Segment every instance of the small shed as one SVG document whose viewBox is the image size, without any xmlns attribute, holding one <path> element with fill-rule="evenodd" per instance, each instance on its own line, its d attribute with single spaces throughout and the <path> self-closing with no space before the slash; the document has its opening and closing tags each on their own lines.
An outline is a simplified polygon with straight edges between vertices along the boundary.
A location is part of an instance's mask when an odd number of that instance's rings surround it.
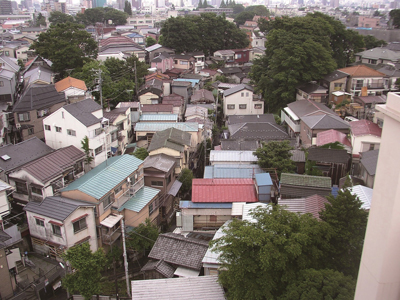
<svg viewBox="0 0 400 300">
<path fill-rule="evenodd" d="M 256 188 L 257 192 L 258 200 L 261 202 L 270 202 L 271 200 L 272 187 L 273 185 L 271 177 L 269 173 L 261 173 L 255 175 Z"/>
</svg>

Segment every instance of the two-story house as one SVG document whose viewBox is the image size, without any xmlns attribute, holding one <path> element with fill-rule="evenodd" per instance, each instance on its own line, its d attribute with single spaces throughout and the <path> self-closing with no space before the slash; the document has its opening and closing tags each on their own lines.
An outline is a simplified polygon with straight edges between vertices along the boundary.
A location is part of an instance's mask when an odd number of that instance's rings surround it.
<svg viewBox="0 0 400 300">
<path fill-rule="evenodd" d="M 162 52 L 164 53 L 161 53 L 151 61 L 151 68 L 155 68 L 156 70 L 161 72 L 163 73 L 168 70 L 172 69 L 174 66 L 173 61 L 173 57 L 169 54 L 166 52 Z"/>
<path fill-rule="evenodd" d="M 13 189 L 13 187 L 9 185 L 5 182 L 1 180 L 0 181 L 0 222 L 2 222 L 3 217 L 11 213 L 11 206 L 9 201 L 8 200 L 7 192 L 8 193 L 10 193 Z"/>
<path fill-rule="evenodd" d="M 390 63 L 393 64 L 397 63 L 400 59 L 400 53 L 385 48 L 377 47 L 376 48 L 370 49 L 354 54 L 355 60 L 357 62 L 359 62 L 365 64 L 377 65 L 378 64 L 386 64 Z"/>
<path fill-rule="evenodd" d="M 225 62 L 226 63 L 232 63 L 234 62 L 235 52 L 232 50 L 217 50 L 219 51 L 215 51 L 213 55 L 215 57 L 223 59 Z"/>
<path fill-rule="evenodd" d="M 174 68 L 187 70 L 191 70 L 193 71 L 195 67 L 195 59 L 193 56 L 189 55 L 182 55 L 178 54 L 173 57 Z"/>
<path fill-rule="evenodd" d="M 119 107 L 121 108 L 116 108 L 110 111 L 103 111 L 103 123 L 108 120 L 108 126 L 105 128 L 108 130 L 107 139 L 107 144 L 111 146 L 111 150 L 115 155 L 115 153 L 122 154 L 125 150 L 126 145 L 129 144 L 132 139 L 133 133 L 130 116 L 130 107 Z"/>
<path fill-rule="evenodd" d="M 0 102 L 9 102 L 14 103 L 16 99 L 16 86 L 18 79 L 20 67 L 17 63 L 8 57 L 1 54 L 0 59 Z"/>
<path fill-rule="evenodd" d="M 107 143 L 107 136 L 114 128 L 111 126 L 107 127 L 109 123 L 103 117 L 103 111 L 100 105 L 91 99 L 86 99 L 81 101 L 63 106 L 49 116 L 43 119 L 43 124 L 45 136 L 46 144 L 54 149 L 58 149 L 66 146 L 73 145 L 79 149 L 82 147 L 81 141 L 87 136 L 89 141 L 90 154 L 93 158 L 91 166 L 94 167 L 105 161 L 111 152 L 111 145 Z"/>
<path fill-rule="evenodd" d="M 314 82 L 310 82 L 301 85 L 296 88 L 296 100 L 301 100 L 308 99 L 317 102 L 327 103 L 328 97 L 328 89 L 322 86 L 321 86 Z"/>
<path fill-rule="evenodd" d="M 58 93 L 54 85 L 45 85 L 33 84 L 28 87 L 14 106 L 13 111 L 18 138 L 22 141 L 35 136 L 40 139 L 45 139 L 45 133 L 43 129 L 43 118 L 56 111 L 66 104 L 66 99 L 64 93 Z"/>
<path fill-rule="evenodd" d="M 164 96 L 162 100 L 162 104 L 166 104 L 173 105 L 173 113 L 178 115 L 178 120 L 181 121 L 183 120 L 183 116 L 185 111 L 185 104 L 184 97 L 175 93 L 171 93 L 170 95 L 166 96 Z"/>
<path fill-rule="evenodd" d="M 224 117 L 232 115 L 255 115 L 264 113 L 264 102 L 253 94 L 253 90 L 249 85 L 241 84 L 232 88 L 225 90 L 223 94 L 223 107 Z"/>
<path fill-rule="evenodd" d="M 186 53 L 188 54 L 186 55 L 190 55 L 195 58 L 194 65 L 194 73 L 199 73 L 203 68 L 204 70 L 205 64 L 205 56 L 203 52 L 199 51 L 197 52 Z"/>
<path fill-rule="evenodd" d="M 146 63 L 150 64 L 150 63 L 153 59 L 161 54 L 161 53 L 165 52 L 169 54 L 169 55 L 173 55 L 175 54 L 174 50 L 163 46 L 159 44 L 156 44 L 149 47 L 145 48 L 146 54 Z"/>
<path fill-rule="evenodd" d="M 320 80 L 320 85 L 328 89 L 328 98 L 329 103 L 333 103 L 336 105 L 340 103 L 345 100 L 351 100 L 349 94 L 344 91 L 346 91 L 348 74 L 340 71 L 336 70 L 324 76 L 324 78 Z"/>
<path fill-rule="evenodd" d="M 82 80 L 80 80 L 69 76 L 55 83 L 55 88 L 56 88 L 58 92 L 64 92 L 66 97 L 67 97 L 68 103 L 72 103 L 80 101 L 85 99 L 86 97 L 87 88 L 85 82 Z"/>
</svg>

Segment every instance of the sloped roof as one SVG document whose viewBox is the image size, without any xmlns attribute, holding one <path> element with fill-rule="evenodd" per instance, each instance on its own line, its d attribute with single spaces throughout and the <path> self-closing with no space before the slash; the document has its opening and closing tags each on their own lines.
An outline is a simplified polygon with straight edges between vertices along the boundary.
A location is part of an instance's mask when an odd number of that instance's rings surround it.
<svg viewBox="0 0 400 300">
<path fill-rule="evenodd" d="M 171 104 L 141 104 L 140 107 L 142 112 L 168 112 L 172 113 L 173 111 L 173 105 Z"/>
<path fill-rule="evenodd" d="M 167 172 L 173 168 L 176 163 L 176 160 L 172 157 L 169 156 L 165 154 L 159 154 L 155 155 L 149 156 L 144 160 L 144 162 L 143 168 L 154 168 L 164 172 Z"/>
<path fill-rule="evenodd" d="M 240 84 L 240 85 L 233 87 L 224 91 L 224 96 L 228 96 L 243 90 L 245 89 L 250 91 L 253 92 L 253 89 L 249 86 L 244 84 Z"/>
<path fill-rule="evenodd" d="M 58 93 L 54 85 L 50 84 L 49 85 L 45 85 L 31 84 L 15 105 L 12 112 L 26 112 L 34 110 L 38 110 L 48 108 L 56 104 L 61 103 L 66 101 L 64 93 Z"/>
<path fill-rule="evenodd" d="M 305 152 L 299 149 L 293 149 L 295 150 L 290 150 L 288 151 L 292 154 L 291 159 L 292 161 L 297 162 L 305 162 Z"/>
<path fill-rule="evenodd" d="M 63 91 L 70 87 L 74 87 L 80 89 L 84 91 L 88 90 L 87 89 L 85 82 L 82 80 L 81 80 L 68 76 L 68 77 L 61 80 L 56 83 L 55 84 L 55 88 L 56 88 L 58 92 Z"/>
<path fill-rule="evenodd" d="M 356 195 L 362 203 L 361 209 L 362 208 L 368 210 L 371 208 L 372 199 L 373 193 L 373 189 L 370 188 L 365 186 L 359 185 L 358 185 L 348 188 L 352 195 Z"/>
<path fill-rule="evenodd" d="M 318 91 L 321 93 L 325 93 L 329 90 L 328 89 L 323 87 L 318 84 L 311 82 L 307 83 L 305 83 L 297 87 L 297 89 L 298 89 L 305 92 L 305 93 L 310 94 L 315 92 Z"/>
<path fill-rule="evenodd" d="M 63 192 L 77 190 L 89 195 L 96 199 L 100 199 L 108 193 L 134 172 L 140 165 L 143 161 L 135 157 L 136 156 L 126 154 L 121 156 L 112 157 L 108 159 L 81 177 L 74 181 L 61 191 Z"/>
<path fill-rule="evenodd" d="M 397 62 L 400 58 L 400 53 L 384 48 L 378 47 L 371 49 L 360 52 L 355 54 L 356 56 L 360 56 L 365 59 L 374 59 L 379 60 L 377 59 L 389 60 L 395 62 Z"/>
<path fill-rule="evenodd" d="M 187 132 L 197 132 L 200 125 L 196 122 L 145 122 L 141 122 L 136 124 L 135 129 L 136 132 L 156 132 L 165 130 L 171 128 L 179 129 L 179 130 Z"/>
<path fill-rule="evenodd" d="M 285 209 L 292 212 L 303 214 L 307 213 L 311 213 L 315 219 L 319 219 L 319 212 L 325 209 L 325 204 L 330 202 L 325 197 L 316 194 L 306 198 L 294 199 L 283 199 L 279 200 L 278 204 L 282 206 L 286 206 Z"/>
<path fill-rule="evenodd" d="M 225 300 L 224 290 L 218 282 L 218 275 L 213 276 L 208 276 L 186 277 L 162 279 L 132 281 L 132 299 L 143 300 L 155 300 L 153 299 L 162 300 L 179 299 L 202 300 Z"/>
<path fill-rule="evenodd" d="M 142 267 L 141 271 L 151 271 L 153 270 L 158 272 L 167 278 L 171 278 L 174 276 L 175 268 L 170 265 L 167 263 L 162 259 L 157 261 L 150 260 Z"/>
<path fill-rule="evenodd" d="M 125 209 L 133 211 L 138 213 L 149 203 L 160 193 L 160 190 L 153 188 L 145 186 L 143 186 L 137 191 L 133 197 L 132 197 L 121 206 L 118 210 L 118 211 L 122 211 Z"/>
<path fill-rule="evenodd" d="M 266 141 L 269 140 L 282 140 L 289 139 L 289 136 L 286 131 L 283 127 L 278 125 L 274 121 L 274 123 L 258 123 L 238 123 L 231 125 L 227 125 L 230 133 L 230 138 L 235 139 L 246 139 L 250 140 L 253 139 Z"/>
<path fill-rule="evenodd" d="M 159 122 L 172 121 L 177 122 L 178 118 L 178 115 L 176 114 L 144 114 L 140 116 L 140 121 L 155 121 Z"/>
<path fill-rule="evenodd" d="M 191 103 L 197 102 L 200 101 L 212 102 L 213 103 L 216 101 L 212 92 L 204 89 L 200 89 L 200 90 L 194 92 L 194 93 L 191 97 Z"/>
<path fill-rule="evenodd" d="M 283 186 L 284 185 L 305 186 L 312 187 L 331 188 L 331 178 L 327 177 L 317 176 L 303 175 L 286 173 L 282 173 L 280 182 Z"/>
<path fill-rule="evenodd" d="M 178 151 L 182 151 L 185 145 L 190 147 L 191 138 L 191 134 L 172 127 L 165 130 L 156 132 L 153 137 L 148 149 L 149 152 L 159 149 L 164 147 L 173 149 Z"/>
<path fill-rule="evenodd" d="M 53 72 L 47 68 L 42 66 L 38 66 L 38 67 L 31 69 L 24 73 L 24 79 L 28 79 L 27 80 L 26 86 L 28 86 L 36 81 L 41 81 L 45 82 L 49 84 L 52 82 Z M 57 92 L 61 92 L 59 91 L 57 90 Z"/>
<path fill-rule="evenodd" d="M 355 136 L 371 135 L 379 137 L 381 137 L 382 131 L 382 129 L 376 124 L 370 121 L 364 119 L 364 120 L 355 121 L 351 122 L 350 123 L 351 134 Z"/>
<path fill-rule="evenodd" d="M 324 80 L 330 82 L 347 77 L 348 75 L 348 74 L 343 72 L 339 70 L 336 70 L 326 75 L 323 79 Z"/>
<path fill-rule="evenodd" d="M 164 46 L 161 45 L 159 44 L 155 44 L 151 46 L 144 49 L 148 52 L 151 52 L 160 48 Z"/>
<path fill-rule="evenodd" d="M 249 151 L 254 151 L 259 147 L 258 142 L 257 140 L 242 140 L 225 139 L 221 140 L 221 150 L 229 150 L 238 151 L 242 150 Z"/>
<path fill-rule="evenodd" d="M 298 100 L 287 105 L 290 109 L 292 111 L 300 118 L 302 118 L 302 117 L 318 111 L 321 111 L 325 113 L 333 114 L 334 112 L 327 107 L 327 106 L 322 103 L 320 103 L 310 100 Z"/>
<path fill-rule="evenodd" d="M 0 61 L 2 61 L 6 64 L 10 66 L 15 72 L 17 72 L 19 71 L 20 67 L 16 61 L 15 59 L 15 62 L 12 58 L 5 56 L 4 54 L 0 56 Z"/>
<path fill-rule="evenodd" d="M 63 221 L 78 208 L 82 206 L 86 207 L 90 206 L 94 206 L 96 205 L 91 205 L 85 202 L 82 202 L 77 200 L 73 200 L 68 198 L 56 196 L 52 196 L 50 197 L 46 197 L 41 203 L 32 201 L 28 202 L 24 209 L 24 210 L 61 221 Z"/>
<path fill-rule="evenodd" d="M 358 99 L 365 104 L 385 104 L 386 102 L 386 96 L 383 95 L 379 96 L 370 95 L 368 96 L 356 96 L 354 100 L 357 102 L 356 100 Z"/>
<path fill-rule="evenodd" d="M 228 161 L 237 163 L 242 162 L 257 162 L 258 158 L 252 153 L 255 151 L 237 151 L 231 150 L 233 151 L 227 150 L 211 150 L 210 153 L 210 161 L 215 162 L 220 161 L 224 161 L 228 162 Z"/>
<path fill-rule="evenodd" d="M 239 123 L 266 123 L 266 122 L 270 123 L 275 124 L 275 119 L 273 114 L 262 114 L 258 115 L 234 115 L 228 116 L 228 124 L 231 125 Z"/>
<path fill-rule="evenodd" d="M 360 162 L 364 167 L 368 173 L 369 175 L 374 176 L 376 172 L 377 163 L 379 154 L 379 149 L 375 149 L 377 150 L 372 150 L 364 152 L 361 153 L 361 157 Z"/>
<path fill-rule="evenodd" d="M 189 237 L 185 237 L 181 235 L 172 233 L 167 233 L 159 235 L 153 247 L 148 256 L 149 258 L 159 260 L 163 259 L 166 262 L 170 264 L 181 266 L 196 270 L 200 270 L 202 266 L 202 260 L 208 248 L 208 242 L 203 240 Z"/>
<path fill-rule="evenodd" d="M 110 111 L 104 110 L 103 111 L 103 117 L 109 120 L 111 125 L 118 117 L 122 115 L 125 116 L 128 109 L 128 107 L 120 106 L 122 107 L 116 108 Z"/>
<path fill-rule="evenodd" d="M 25 170 L 34 177 L 43 183 L 56 177 L 63 174 L 67 168 L 72 168 L 77 161 L 85 158 L 85 153 L 80 150 L 72 145 L 67 147 L 56 150 L 23 166 L 21 169 Z"/>
<path fill-rule="evenodd" d="M 317 133 L 317 147 L 332 143 L 338 142 L 346 146 L 351 147 L 351 143 L 347 137 L 347 135 L 339 131 L 332 129 L 324 131 Z"/>
<path fill-rule="evenodd" d="M 6 155 L 11 158 L 7 160 L 0 159 L 0 168 L 6 172 L 10 171 L 27 163 L 45 155 L 50 153 L 54 150 L 42 141 L 36 137 L 32 138 L 17 144 L 8 144 L 0 147 L 0 157 Z"/>
<path fill-rule="evenodd" d="M 346 151 L 348 150 L 321 148 L 309 148 L 308 151 L 308 155 L 307 159 L 311 161 L 321 162 L 332 163 L 339 163 L 346 164 L 348 163 L 350 158 L 350 154 Z"/>
<path fill-rule="evenodd" d="M 0 77 L 4 78 L 8 78 L 6 79 L 10 80 L 15 77 L 15 73 L 11 71 L 4 69 L 0 69 Z"/>
<path fill-rule="evenodd" d="M 187 107 L 185 113 L 185 117 L 196 115 L 205 117 L 206 119 L 208 116 L 208 109 L 198 105 L 194 105 L 194 106 Z"/>
<path fill-rule="evenodd" d="M 385 76 L 385 74 L 375 70 L 365 65 L 360 64 L 360 65 L 343 68 L 338 70 L 339 71 L 346 73 L 352 76 L 353 77 L 381 77 Z"/>
<path fill-rule="evenodd" d="M 256 174 L 262 173 L 266 172 L 261 169 L 259 165 L 255 164 L 244 165 L 230 164 L 218 164 L 211 166 L 206 166 L 204 172 L 203 178 L 207 179 L 218 178 L 226 178 L 224 179 L 233 178 L 254 178 Z"/>
<path fill-rule="evenodd" d="M 242 209 L 242 220 L 245 220 L 252 223 L 256 223 L 257 221 L 252 214 L 257 208 L 263 208 L 261 209 L 266 211 L 266 212 L 271 210 L 272 208 L 271 204 L 270 204 L 259 202 L 255 203 L 248 203 L 243 204 Z"/>
<path fill-rule="evenodd" d="M 321 115 L 317 115 L 305 116 L 301 118 L 301 119 L 309 128 L 317 130 L 332 129 L 349 129 L 349 126 L 350 127 L 348 123 L 344 121 L 338 116 L 327 114 L 319 114 Z"/>
<path fill-rule="evenodd" d="M 219 258 L 220 252 L 221 251 L 212 251 L 216 248 L 214 247 L 209 247 L 202 261 L 203 264 L 220 264 Z M 213 238 L 213 240 L 219 239 L 220 238 L 226 235 L 225 231 L 223 230 L 227 229 L 232 220 L 228 220 L 218 229 Z"/>
<path fill-rule="evenodd" d="M 93 125 L 97 123 L 100 123 L 100 120 L 92 114 L 94 112 L 102 109 L 100 105 L 93 100 L 91 99 L 86 99 L 81 101 L 63 106 L 63 108 L 73 116 L 80 122 L 87 127 Z"/>
<path fill-rule="evenodd" d="M 258 200 L 254 183 L 253 179 L 193 179 L 192 184 L 192 202 L 222 202 L 258 202 Z"/>
</svg>

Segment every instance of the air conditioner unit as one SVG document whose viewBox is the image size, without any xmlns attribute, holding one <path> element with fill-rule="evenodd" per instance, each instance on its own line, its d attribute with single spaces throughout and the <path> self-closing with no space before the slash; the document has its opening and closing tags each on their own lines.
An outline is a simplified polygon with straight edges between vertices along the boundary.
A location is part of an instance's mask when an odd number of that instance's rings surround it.
<svg viewBox="0 0 400 300">
<path fill-rule="evenodd" d="M 21 127 L 20 123 L 16 123 L 16 128 L 18 129 L 22 128 Z"/>
</svg>

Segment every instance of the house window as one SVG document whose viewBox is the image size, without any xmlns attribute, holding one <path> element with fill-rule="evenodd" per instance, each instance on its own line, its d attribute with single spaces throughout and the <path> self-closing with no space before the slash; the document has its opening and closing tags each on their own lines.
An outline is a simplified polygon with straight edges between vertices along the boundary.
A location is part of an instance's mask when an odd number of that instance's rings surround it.
<svg viewBox="0 0 400 300">
<path fill-rule="evenodd" d="M 20 122 L 29 121 L 30 121 L 30 113 L 28 112 L 24 113 L 22 113 L 18 114 L 18 119 Z"/>
<path fill-rule="evenodd" d="M 246 109 L 247 107 L 247 105 L 245 104 L 239 104 L 239 109 Z"/>
<path fill-rule="evenodd" d="M 122 190 L 122 185 L 118 186 L 118 187 L 114 189 L 114 193 L 117 194 Z"/>
<path fill-rule="evenodd" d="M 74 136 L 76 136 L 76 131 L 71 129 L 67 129 L 67 135 Z"/>
<path fill-rule="evenodd" d="M 124 130 L 124 122 L 123 122 L 119 124 L 118 125 L 118 131 Z"/>
<path fill-rule="evenodd" d="M 240 54 L 235 54 L 235 59 L 241 59 L 242 55 Z"/>
<path fill-rule="evenodd" d="M 369 59 L 368 63 L 371 64 L 377 64 L 377 60 L 375 59 Z"/>
<path fill-rule="evenodd" d="M 151 215 L 153 213 L 154 207 L 152 202 L 150 205 L 149 203 L 149 215 Z"/>
<path fill-rule="evenodd" d="M 375 144 L 370 144 L 369 147 L 369 151 L 376 149 L 375 148 Z"/>
<path fill-rule="evenodd" d="M 118 136 L 118 133 L 117 132 L 113 132 L 111 135 L 111 142 L 115 142 L 113 141 L 117 140 Z"/>
<path fill-rule="evenodd" d="M 241 97 L 244 97 L 244 92 L 241 92 Z"/>
<path fill-rule="evenodd" d="M 44 110 L 38 110 L 37 113 L 37 118 L 41 118 L 47 115 L 48 115 L 49 111 L 50 110 L 46 109 Z"/>
<path fill-rule="evenodd" d="M 152 186 L 163 187 L 163 182 L 161 181 L 151 181 L 151 184 Z"/>
<path fill-rule="evenodd" d="M 61 227 L 57 225 L 53 224 L 52 223 L 52 228 L 53 234 L 57 236 L 61 236 Z"/>
<path fill-rule="evenodd" d="M 100 135 L 103 129 L 102 128 L 98 128 L 96 129 L 95 130 L 95 136 L 96 136 Z"/>
<path fill-rule="evenodd" d="M 262 109 L 262 104 L 254 104 L 254 108 L 257 109 Z"/>
<path fill-rule="evenodd" d="M 104 210 L 108 208 L 114 201 L 115 197 L 114 199 L 114 194 L 111 194 L 107 196 L 103 202 L 103 208 Z"/>
<path fill-rule="evenodd" d="M 31 192 L 38 195 L 42 195 L 42 189 L 37 187 L 31 186 Z"/>
<path fill-rule="evenodd" d="M 44 125 L 45 130 L 50 131 L 51 131 L 51 126 L 49 125 Z"/>
<path fill-rule="evenodd" d="M 227 107 L 227 109 L 235 109 L 235 104 L 228 104 Z"/>
<path fill-rule="evenodd" d="M 211 215 L 210 218 L 210 222 L 216 222 L 217 220 L 217 216 L 215 215 Z"/>
<path fill-rule="evenodd" d="M 39 219 L 35 218 L 36 222 L 36 225 L 43 227 L 44 227 L 44 221 Z"/>
<path fill-rule="evenodd" d="M 188 61 L 180 61 L 180 65 L 188 65 Z"/>
<path fill-rule="evenodd" d="M 28 191 L 27 187 L 26 182 L 22 182 L 16 181 L 15 183 L 16 191 L 17 193 L 22 194 L 28 195 L 29 194 Z"/>
<path fill-rule="evenodd" d="M 32 127 L 33 128 L 28 128 L 28 135 L 33 135 L 34 133 L 34 128 Z"/>
<path fill-rule="evenodd" d="M 64 112 L 62 112 L 62 117 L 64 120 Z"/>
<path fill-rule="evenodd" d="M 95 154 L 96 156 L 102 152 L 103 152 L 103 146 L 101 146 L 95 149 Z"/>
<path fill-rule="evenodd" d="M 87 228 L 86 218 L 83 218 L 73 223 L 74 234 L 78 232 Z"/>
<path fill-rule="evenodd" d="M 174 60 L 174 64 L 178 64 L 178 60 Z"/>
<path fill-rule="evenodd" d="M 55 128 L 56 132 L 61 133 L 62 132 L 62 128 L 57 126 L 55 126 Z"/>
<path fill-rule="evenodd" d="M 0 87 L 3 87 L 4 85 L 4 81 L 0 81 Z"/>
<path fill-rule="evenodd" d="M 5 51 L 5 56 L 9 56 L 9 51 Z"/>
</svg>

